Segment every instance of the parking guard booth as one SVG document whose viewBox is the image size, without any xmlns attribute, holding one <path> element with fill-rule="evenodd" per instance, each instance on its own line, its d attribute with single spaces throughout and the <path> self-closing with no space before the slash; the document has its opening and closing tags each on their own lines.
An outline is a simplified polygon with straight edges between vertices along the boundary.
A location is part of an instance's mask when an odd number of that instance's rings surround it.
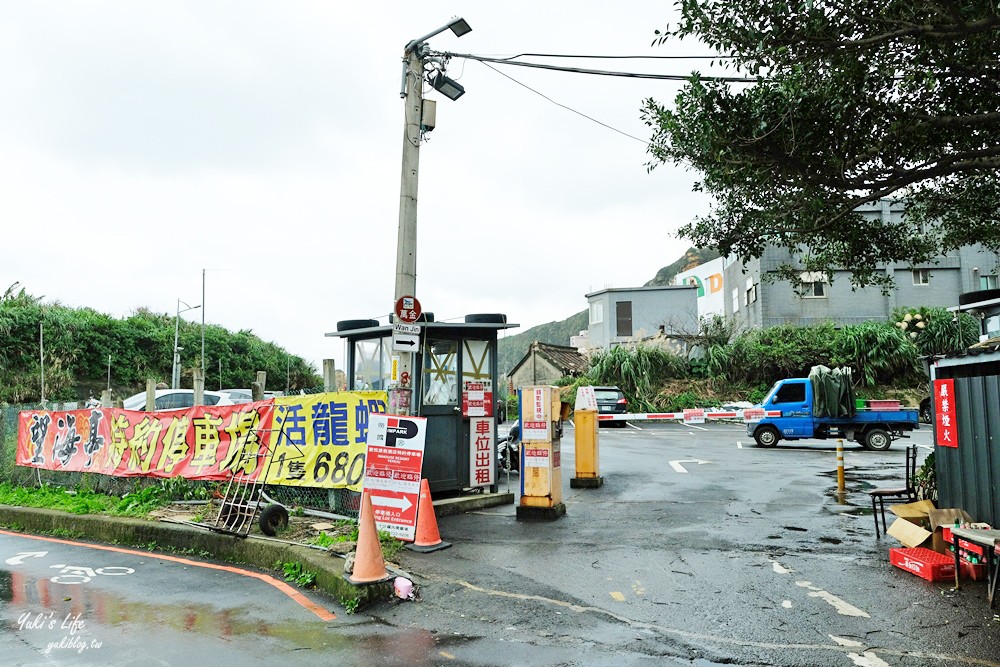
<svg viewBox="0 0 1000 667">
<path fill-rule="evenodd" d="M 387 390 L 398 385 L 409 388 L 410 414 L 427 418 L 423 476 L 428 480 L 432 494 L 452 495 L 471 488 L 488 486 L 490 493 L 497 493 L 496 442 L 498 424 L 502 422 L 498 391 L 497 346 L 498 331 L 519 326 L 507 322 L 504 314 L 482 314 L 466 315 L 463 322 L 435 322 L 433 313 L 424 313 L 417 322 L 419 326 L 412 365 L 414 378 L 394 378 L 400 344 L 413 339 L 394 337 L 392 323 L 383 325 L 372 319 L 340 321 L 336 331 L 325 335 L 344 338 L 346 342 L 345 370 L 348 390 L 378 389 Z"/>
</svg>

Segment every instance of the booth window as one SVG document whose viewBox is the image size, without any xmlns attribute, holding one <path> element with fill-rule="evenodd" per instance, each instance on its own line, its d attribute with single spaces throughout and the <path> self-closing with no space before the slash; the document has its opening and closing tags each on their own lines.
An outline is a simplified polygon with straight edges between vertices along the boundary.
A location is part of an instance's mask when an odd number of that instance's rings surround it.
<svg viewBox="0 0 1000 667">
<path fill-rule="evenodd" d="M 390 338 L 380 338 L 357 340 L 354 344 L 354 364 L 355 374 L 351 388 L 355 390 L 383 390 L 388 388 L 389 384 L 391 369 Z"/>
<path fill-rule="evenodd" d="M 434 340 L 428 342 L 424 357 L 423 382 L 423 391 L 422 404 L 427 405 L 444 405 L 457 404 L 458 400 L 457 374 L 458 356 L 457 341 L 451 340 Z"/>
<path fill-rule="evenodd" d="M 462 376 L 463 381 L 474 381 L 479 382 L 492 380 L 491 367 L 490 342 L 483 340 L 465 340 L 463 343 Z"/>
</svg>

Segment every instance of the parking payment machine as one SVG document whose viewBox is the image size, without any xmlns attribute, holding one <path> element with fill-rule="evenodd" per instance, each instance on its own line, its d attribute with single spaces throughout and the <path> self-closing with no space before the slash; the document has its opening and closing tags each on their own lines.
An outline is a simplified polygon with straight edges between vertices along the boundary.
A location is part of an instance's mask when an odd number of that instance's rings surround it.
<svg viewBox="0 0 1000 667">
<path fill-rule="evenodd" d="M 565 506 L 562 501 L 561 456 L 561 402 L 558 388 L 554 386 L 529 386 L 519 389 L 519 407 L 521 434 L 521 497 L 515 514 L 518 521 L 554 520 L 565 514 Z"/>
</svg>

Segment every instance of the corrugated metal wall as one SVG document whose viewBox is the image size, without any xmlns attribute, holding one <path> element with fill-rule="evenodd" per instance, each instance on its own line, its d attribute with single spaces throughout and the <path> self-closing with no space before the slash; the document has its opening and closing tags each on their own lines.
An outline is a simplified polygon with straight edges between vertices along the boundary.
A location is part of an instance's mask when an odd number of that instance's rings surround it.
<svg viewBox="0 0 1000 667">
<path fill-rule="evenodd" d="M 996 363 L 978 364 L 973 362 L 965 365 L 939 368 L 937 374 L 938 379 L 954 378 L 955 384 L 956 418 L 958 422 L 959 448 L 937 447 L 935 461 L 939 496 L 938 506 L 944 508 L 964 508 L 976 521 L 985 521 L 995 527 L 1000 525 L 1000 375 L 996 374 Z"/>
</svg>

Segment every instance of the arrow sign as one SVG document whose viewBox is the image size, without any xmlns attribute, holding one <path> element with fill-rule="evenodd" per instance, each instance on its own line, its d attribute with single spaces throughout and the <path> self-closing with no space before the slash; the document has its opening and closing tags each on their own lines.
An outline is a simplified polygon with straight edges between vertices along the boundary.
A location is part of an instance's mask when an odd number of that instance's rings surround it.
<svg viewBox="0 0 1000 667">
<path fill-rule="evenodd" d="M 413 503 L 405 496 L 398 498 L 378 496 L 371 493 L 370 497 L 373 505 L 385 506 L 397 508 L 404 512 L 413 507 Z"/>
<path fill-rule="evenodd" d="M 689 472 L 680 464 L 685 463 L 695 463 L 700 465 L 703 464 L 712 463 L 708 461 L 696 459 L 692 459 L 688 460 L 675 460 L 669 461 L 670 466 L 678 473 L 687 473 Z"/>
<path fill-rule="evenodd" d="M 419 346 L 419 339 L 417 335 L 406 334 L 394 332 L 392 336 L 392 349 L 398 351 L 411 351 Z"/>
<path fill-rule="evenodd" d="M 46 556 L 48 552 L 43 551 L 41 552 L 22 552 L 13 557 L 7 559 L 5 563 L 9 565 L 17 565 L 24 564 L 24 560 L 27 558 L 38 557 L 42 557 Z"/>
</svg>

